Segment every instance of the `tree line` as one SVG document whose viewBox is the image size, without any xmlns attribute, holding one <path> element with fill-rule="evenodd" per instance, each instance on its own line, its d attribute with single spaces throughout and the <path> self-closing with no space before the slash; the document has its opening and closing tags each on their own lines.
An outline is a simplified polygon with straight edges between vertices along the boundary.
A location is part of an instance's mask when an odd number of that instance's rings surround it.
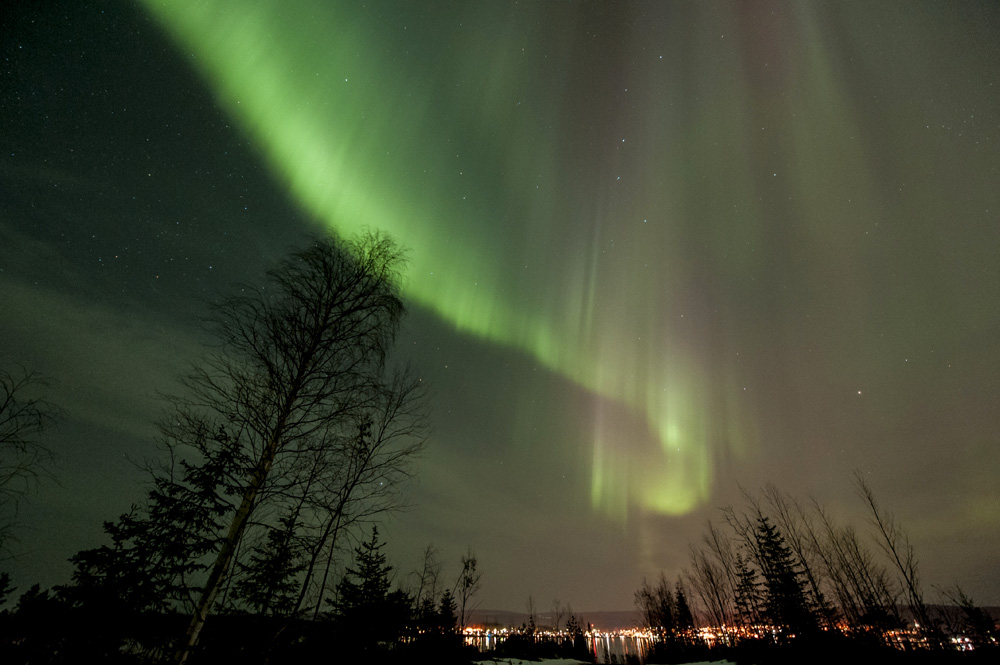
<svg viewBox="0 0 1000 665">
<path fill-rule="evenodd" d="M 34 589 L 23 595 L 16 614 L 71 612 L 85 628 L 75 646 L 99 658 L 188 661 L 199 649 L 206 624 L 223 635 L 237 616 L 259 619 L 257 655 L 274 661 L 278 646 L 302 640 L 303 621 L 348 616 L 341 598 L 352 590 L 343 580 L 372 570 L 339 571 L 366 527 L 401 504 L 401 486 L 428 436 L 424 385 L 411 370 L 392 361 L 392 349 L 405 308 L 398 287 L 405 256 L 389 237 L 368 232 L 346 242 L 318 237 L 277 264 L 261 285 L 246 284 L 215 306 L 206 323 L 214 343 L 181 379 L 182 392 L 166 398 L 167 410 L 158 427 L 162 456 L 147 466 L 149 489 L 145 499 L 105 526 L 106 544 L 74 554 L 72 581 L 51 594 Z M 33 376 L 22 377 L 0 376 L 7 401 L 0 405 L 0 442 L 4 446 L 0 469 L 0 509 L 22 497 L 25 484 L 47 470 L 47 449 L 36 444 L 51 412 L 43 402 L 23 398 Z M 356 554 L 378 559 L 374 540 Z M 10 577 L 3 577 L 0 592 L 10 593 Z"/>
<path fill-rule="evenodd" d="M 182 379 L 182 393 L 166 398 L 167 412 L 158 425 L 163 456 L 147 465 L 149 493 L 126 513 L 103 525 L 106 544 L 74 554 L 72 581 L 50 592 L 35 587 L 22 594 L 15 611 L 3 613 L 0 658 L 3 662 L 60 662 L 85 656 L 111 662 L 241 660 L 277 663 L 319 656 L 336 638 L 338 652 L 413 659 L 420 649 L 433 649 L 437 660 L 464 659 L 460 634 L 474 608 L 481 575 L 474 553 L 464 555 L 454 584 L 444 585 L 436 552 L 429 547 L 412 589 L 396 588 L 373 522 L 400 505 L 400 489 L 427 437 L 427 419 L 423 385 L 413 372 L 391 362 L 392 348 L 404 311 L 398 284 L 404 256 L 388 237 L 368 233 L 344 243 L 321 237 L 277 264 L 262 285 L 245 285 L 216 306 L 207 322 L 215 343 Z M 943 646 L 946 634 L 961 631 L 981 646 L 997 644 L 994 623 L 959 587 L 943 592 L 959 612 L 940 613 L 925 602 L 914 549 L 903 529 L 859 474 L 855 479 L 874 541 L 837 522 L 816 501 L 804 505 L 773 487 L 746 496 L 743 508 L 728 507 L 691 550 L 690 565 L 673 584 L 663 576 L 635 592 L 640 615 L 666 647 L 693 646 L 697 625 L 713 627 L 718 643 L 767 642 L 780 645 L 837 632 L 864 644 Z M 0 550 L 8 544 L 18 505 L 38 479 L 50 473 L 53 457 L 39 439 L 59 411 L 31 392 L 41 384 L 36 374 L 0 374 Z M 557 655 L 586 652 L 581 621 L 572 615 L 569 642 L 549 645 L 537 638 L 532 603 L 529 622 L 506 647 L 506 655 L 539 654 L 540 643 Z M 0 575 L 0 603 L 13 592 L 8 575 Z M 907 617 L 915 621 L 915 638 L 903 637 Z"/>
<path fill-rule="evenodd" d="M 717 645 L 727 646 L 761 644 L 778 646 L 846 640 L 855 645 L 901 649 L 949 647 L 950 636 L 963 635 L 967 646 L 996 649 L 997 633 L 993 619 L 958 587 L 940 590 L 950 608 L 930 606 L 924 596 L 914 547 L 898 520 L 880 504 L 866 479 L 857 472 L 853 482 L 866 512 L 869 534 L 860 534 L 853 526 L 839 524 L 816 500 L 804 504 L 770 484 L 755 494 L 744 490 L 744 507 L 724 507 L 720 523 L 709 522 L 700 542 L 690 545 L 690 564 L 672 586 L 662 575 L 656 584 L 645 582 L 635 594 L 636 606 L 644 623 L 661 637 L 658 649 L 668 651 L 704 641 L 705 634 L 695 633 L 695 614 Z M 697 611 L 693 614 L 688 604 L 688 588 L 695 595 Z"/>
</svg>

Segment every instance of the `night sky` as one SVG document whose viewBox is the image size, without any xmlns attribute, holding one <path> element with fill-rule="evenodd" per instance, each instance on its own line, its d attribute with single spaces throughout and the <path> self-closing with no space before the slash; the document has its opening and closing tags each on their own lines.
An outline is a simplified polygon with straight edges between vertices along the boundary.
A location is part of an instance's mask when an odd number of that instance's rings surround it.
<svg viewBox="0 0 1000 665">
<path fill-rule="evenodd" d="M 47 586 L 68 581 L 72 553 L 103 543 L 101 525 L 144 497 L 140 462 L 156 454 L 155 423 L 177 378 L 205 349 L 201 316 L 238 282 L 261 282 L 264 269 L 315 234 L 384 229 L 409 251 L 404 292 L 411 307 L 397 349 L 431 387 L 433 433 L 407 493 L 411 506 L 381 528 L 400 578 L 419 565 L 425 545 L 438 546 L 448 579 L 458 576 L 459 556 L 471 547 L 483 573 L 482 607 L 523 610 L 530 594 L 541 609 L 557 598 L 579 610 L 628 609 L 643 576 L 678 575 L 709 517 L 765 483 L 824 504 L 840 519 L 864 526 L 850 474 L 859 469 L 913 538 L 926 588 L 961 584 L 979 603 L 1000 604 L 1000 9 L 996 2 L 392 2 L 144 0 L 142 2 L 7 2 L 0 24 L 0 368 L 31 368 L 46 376 L 65 418 L 47 440 L 60 457 L 59 484 L 44 483 L 24 512 L 15 582 Z"/>
</svg>

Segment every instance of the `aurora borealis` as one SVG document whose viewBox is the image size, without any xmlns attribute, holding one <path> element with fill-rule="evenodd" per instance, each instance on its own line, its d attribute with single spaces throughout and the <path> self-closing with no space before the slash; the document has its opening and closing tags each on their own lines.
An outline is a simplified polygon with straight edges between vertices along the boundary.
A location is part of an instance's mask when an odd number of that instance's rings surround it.
<svg viewBox="0 0 1000 665">
<path fill-rule="evenodd" d="M 616 433 L 594 429 L 593 505 L 623 519 L 631 502 L 671 515 L 685 513 L 709 495 L 712 474 L 709 448 L 715 439 L 732 446 L 723 425 L 739 415 L 723 411 L 720 431 L 702 417 L 713 398 L 689 363 L 662 289 L 685 280 L 661 248 L 675 245 L 670 223 L 684 214 L 672 200 L 681 187 L 671 175 L 670 157 L 680 133 L 667 112 L 609 123 L 615 139 L 588 129 L 561 131 L 561 105 L 547 100 L 519 113 L 523 101 L 539 99 L 538 86 L 550 87 L 572 76 L 573 44 L 554 44 L 524 57 L 530 62 L 551 55 L 553 71 L 541 74 L 502 65 L 511 52 L 511 37 L 541 18 L 530 11 L 482 52 L 471 44 L 448 44 L 442 53 L 427 48 L 427 61 L 394 73 L 391 63 L 405 61 L 405 38 L 390 36 L 385 54 L 368 48 L 378 31 L 363 24 L 340 30 L 349 20 L 323 3 L 262 3 L 243 13 L 226 3 L 149 2 L 149 6 L 198 57 L 226 108 L 258 142 L 299 202 L 337 233 L 348 234 L 369 223 L 389 231 L 412 252 L 407 294 L 462 332 L 524 351 L 541 363 L 644 421 L 660 446 L 657 455 L 644 451 L 637 462 L 627 448 L 607 449 Z M 433 102 L 441 80 L 472 83 L 474 99 L 457 98 L 472 107 L 440 110 Z M 612 165 L 580 163 L 584 169 L 569 177 L 560 173 L 561 143 L 599 155 Z M 454 50 L 478 54 L 485 72 L 450 72 Z M 505 18 L 488 10 L 471 17 L 470 36 Z M 655 76 L 664 56 L 647 54 L 638 77 Z M 610 96 L 628 98 L 627 81 L 599 82 Z M 571 191 L 583 181 L 604 199 L 581 200 Z M 429 156 L 425 140 L 410 146 L 415 137 L 454 147 Z M 629 219 L 604 238 L 603 217 Z M 548 257 L 557 248 L 570 258 L 554 267 Z M 394 19 L 395 29 L 406 31 L 407 16 Z M 329 46 L 332 31 L 346 37 Z M 432 180 L 412 171 L 418 163 Z M 635 152 L 627 142 L 630 137 L 641 143 Z M 638 474 L 638 465 L 656 469 Z M 573 201 L 560 210 L 557 201 Z"/>
<path fill-rule="evenodd" d="M 675 577 L 701 524 L 745 488 L 771 482 L 853 514 L 850 472 L 861 469 L 913 533 L 927 580 L 952 575 L 984 601 L 998 603 L 1000 344 L 1000 79 L 1000 13 L 993 3 L 591 3 L 143 0 L 94 8 L 20 6 L 4 29 L 0 219 L 3 361 L 40 368 L 67 412 L 65 482 L 33 502 L 28 521 L 66 520 L 84 543 L 40 537 L 47 558 L 34 577 L 99 537 L 99 526 L 142 494 L 99 495 L 91 482 L 126 487 L 139 476 L 122 459 L 150 454 L 156 395 L 199 349 L 198 299 L 212 299 L 318 229 L 347 236 L 367 226 L 389 231 L 409 252 L 405 291 L 413 312 L 399 348 L 433 386 L 435 435 L 418 472 L 411 510 L 385 528 L 401 569 L 430 541 L 452 557 L 472 546 L 484 564 L 485 606 L 520 608 L 527 595 L 561 598 L 580 608 L 628 609 L 636 582 L 662 569 Z"/>
</svg>

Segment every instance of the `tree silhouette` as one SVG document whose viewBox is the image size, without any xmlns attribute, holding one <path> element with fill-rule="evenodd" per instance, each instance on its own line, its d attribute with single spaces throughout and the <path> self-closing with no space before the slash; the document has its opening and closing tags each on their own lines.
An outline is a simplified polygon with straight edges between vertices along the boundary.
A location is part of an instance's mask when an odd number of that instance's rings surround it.
<svg viewBox="0 0 1000 665">
<path fill-rule="evenodd" d="M 849 627 L 850 632 L 857 636 L 885 643 L 887 631 L 904 626 L 897 609 L 897 591 L 886 569 L 876 561 L 869 549 L 859 540 L 857 533 L 852 526 L 841 527 L 835 524 L 823 508 L 814 502 L 814 511 L 819 523 L 820 535 L 814 535 L 813 547 L 823 564 L 841 613 Z"/>
<path fill-rule="evenodd" d="M 757 519 L 756 535 L 758 550 L 758 558 L 766 591 L 765 604 L 766 612 L 772 624 L 783 629 L 782 636 L 786 638 L 788 633 L 801 634 L 816 629 L 816 620 L 807 600 L 806 585 L 797 561 L 778 530 L 765 515 Z"/>
<path fill-rule="evenodd" d="M 478 569 L 478 559 L 471 550 L 462 556 L 462 570 L 456 582 L 454 594 L 458 604 L 459 614 L 459 630 L 465 630 L 472 608 L 472 602 L 480 587 L 481 573 Z M 533 608 L 531 614 L 533 615 Z"/>
<path fill-rule="evenodd" d="M 437 628 L 445 635 L 455 634 L 457 629 L 457 606 L 456 601 L 450 590 L 444 590 L 439 604 L 437 616 Z"/>
<path fill-rule="evenodd" d="M 919 631 L 928 639 L 932 646 L 941 647 L 942 639 L 930 617 L 929 611 L 924 600 L 919 578 L 918 564 L 915 552 L 907 534 L 891 513 L 882 508 L 875 497 L 872 489 L 860 472 L 855 472 L 854 477 L 856 488 L 869 513 L 869 521 L 876 531 L 876 538 L 883 551 L 895 566 L 899 573 L 909 608 L 914 617 Z"/>
<path fill-rule="evenodd" d="M 246 564 L 241 564 L 247 571 L 236 583 L 235 592 L 257 614 L 287 615 L 293 611 L 299 587 L 298 575 L 306 566 L 300 559 L 301 551 L 296 539 L 297 517 L 294 513 L 280 518 L 278 527 L 268 528 L 266 540 L 254 547 Z"/>
<path fill-rule="evenodd" d="M 9 573 L 4 572 L 0 574 L 0 608 L 4 605 L 8 596 L 13 593 L 16 588 L 12 585 Z"/>
<path fill-rule="evenodd" d="M 960 586 L 957 585 L 951 589 L 939 589 L 947 600 L 961 611 L 960 617 L 956 628 L 968 638 L 973 640 L 977 649 L 998 649 L 998 632 L 996 623 L 992 616 L 984 609 L 976 605 L 973 601 Z"/>
<path fill-rule="evenodd" d="M 35 394 L 46 382 L 36 374 L 23 369 L 19 373 L 0 372 L 0 558 L 8 553 L 8 547 L 21 503 L 41 478 L 50 477 L 55 463 L 55 455 L 41 440 L 42 434 L 56 422 L 59 411 L 54 405 Z"/>
<path fill-rule="evenodd" d="M 837 612 L 823 591 L 824 579 L 822 566 L 816 564 L 821 555 L 814 546 L 818 539 L 810 516 L 795 499 L 783 493 L 774 484 L 768 484 L 763 488 L 762 495 L 769 506 L 786 542 L 799 564 L 805 581 L 809 604 L 815 611 L 815 615 L 824 629 L 833 628 L 837 622 Z"/>
<path fill-rule="evenodd" d="M 180 459 L 175 470 L 173 464 L 156 471 L 152 488 L 143 507 L 135 506 L 115 522 L 106 522 L 104 528 L 112 544 L 79 552 L 70 559 L 75 566 L 72 585 L 60 588 L 60 595 L 78 605 L 100 605 L 110 612 L 190 611 L 194 608 L 199 579 L 207 566 L 205 557 L 217 549 L 222 517 L 233 507 L 226 497 L 225 480 L 234 463 L 235 444 L 222 427 L 212 434 L 204 427 L 194 431 L 191 447 L 202 455 L 198 464 Z"/>
<path fill-rule="evenodd" d="M 760 580 L 756 569 L 748 565 L 745 559 L 739 553 L 736 558 L 736 568 L 737 582 L 735 592 L 735 604 L 737 612 L 744 626 L 756 629 L 763 623 L 762 596 L 762 590 L 763 584 Z"/>
<path fill-rule="evenodd" d="M 410 616 L 410 599 L 403 591 L 391 590 L 391 566 L 382 550 L 384 543 L 379 543 L 377 528 L 373 527 L 371 539 L 356 548 L 354 567 L 348 568 L 337 588 L 337 597 L 333 604 L 333 617 L 338 634 L 355 654 L 363 657 L 392 648 L 400 641 Z"/>
<path fill-rule="evenodd" d="M 398 483 L 409 475 L 409 464 L 422 447 L 426 425 L 422 384 L 407 371 L 390 371 L 387 360 L 404 309 L 397 282 L 403 256 L 392 241 L 384 236 L 369 233 L 345 244 L 321 237 L 278 264 L 262 287 L 247 286 L 217 306 L 209 323 L 218 345 L 181 380 L 186 392 L 168 399 L 173 410 L 159 425 L 170 460 L 153 474 L 153 487 L 145 504 L 104 527 L 113 544 L 76 555 L 75 594 L 97 590 L 124 609 L 188 609 L 192 619 L 176 653 L 178 663 L 186 662 L 219 595 L 260 612 L 293 616 L 313 593 L 318 611 L 326 589 L 327 576 L 344 535 L 372 517 L 398 505 Z"/>
<path fill-rule="evenodd" d="M 644 579 L 641 588 L 635 592 L 635 603 L 644 625 L 657 632 L 663 638 L 673 635 L 676 629 L 675 616 L 676 611 L 674 595 L 664 574 L 661 573 L 655 586 Z"/>
<path fill-rule="evenodd" d="M 683 631 L 691 631 L 695 628 L 694 618 L 687 599 L 687 594 L 679 577 L 675 586 L 676 616 L 676 625 L 678 630 Z"/>
</svg>

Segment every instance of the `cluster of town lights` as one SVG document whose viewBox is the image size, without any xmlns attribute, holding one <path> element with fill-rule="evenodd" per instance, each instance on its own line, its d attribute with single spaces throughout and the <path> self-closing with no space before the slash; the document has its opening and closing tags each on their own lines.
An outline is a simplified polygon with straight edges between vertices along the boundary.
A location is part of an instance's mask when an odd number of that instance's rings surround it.
<svg viewBox="0 0 1000 665">
<path fill-rule="evenodd" d="M 579 634 L 594 641 L 625 638 L 652 643 L 661 640 L 661 634 L 653 629 L 638 627 L 625 628 L 609 631 L 602 631 L 589 627 L 576 634 L 565 630 L 554 630 L 546 628 L 529 629 L 525 627 L 477 626 L 466 626 L 462 633 L 468 643 L 484 640 L 498 643 L 512 635 L 531 635 L 540 640 L 571 640 Z M 701 642 L 710 647 L 717 645 L 731 645 L 735 639 L 775 639 L 783 632 L 780 627 L 767 625 L 745 626 L 705 627 L 681 632 L 678 636 L 693 642 Z M 929 648 L 929 642 L 916 625 L 912 628 L 890 630 L 883 633 L 889 642 L 898 649 Z M 972 651 L 976 646 L 967 636 L 954 636 L 948 639 L 953 648 L 962 651 Z M 787 636 L 795 639 L 794 633 Z M 843 627 L 837 626 L 843 632 Z"/>
</svg>

